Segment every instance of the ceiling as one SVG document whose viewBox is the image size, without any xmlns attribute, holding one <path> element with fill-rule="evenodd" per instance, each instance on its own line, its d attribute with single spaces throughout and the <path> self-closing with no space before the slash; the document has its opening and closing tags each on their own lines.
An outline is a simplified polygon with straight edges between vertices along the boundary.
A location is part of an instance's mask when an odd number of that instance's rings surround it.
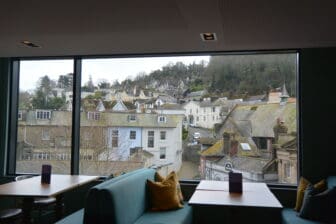
<svg viewBox="0 0 336 224">
<path fill-rule="evenodd" d="M 283 0 L 279 1 L 265 0 L 144 0 L 125 0 L 119 1 L 107 0 L 91 1 L 59 0 L 55 1 L 35 0 L 28 1 L 18 0 L 11 0 L 0 4 L 0 57 L 33 56 L 111 55 L 120 54 L 169 53 L 183 53 L 219 51 L 265 50 L 274 49 L 291 49 L 311 47 L 327 47 L 336 46 L 336 2 L 332 0 L 307 0 L 303 1 Z M 205 32 L 214 32 L 217 36 L 217 41 L 203 42 L 199 34 Z M 22 40 L 27 40 L 42 47 L 36 48 L 28 47 L 22 44 Z"/>
</svg>

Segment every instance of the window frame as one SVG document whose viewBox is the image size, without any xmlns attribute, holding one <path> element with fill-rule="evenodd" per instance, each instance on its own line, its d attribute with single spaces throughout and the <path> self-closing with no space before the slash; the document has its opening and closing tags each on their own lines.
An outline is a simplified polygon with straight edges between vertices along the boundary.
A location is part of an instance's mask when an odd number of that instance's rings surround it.
<svg viewBox="0 0 336 224">
<path fill-rule="evenodd" d="M 160 139 L 161 141 L 165 141 L 167 136 L 167 131 L 160 131 Z M 165 138 L 162 138 L 163 137 Z"/>
<path fill-rule="evenodd" d="M 147 131 L 147 147 L 150 148 L 154 148 L 155 142 L 155 131 L 151 130 L 149 131 Z M 152 134 L 153 132 L 153 135 L 150 135 L 150 133 Z"/>
<path fill-rule="evenodd" d="M 132 140 L 136 140 L 136 131 L 132 130 L 130 130 L 130 132 L 129 139 Z"/>
<path fill-rule="evenodd" d="M 300 86 L 299 80 L 300 76 L 300 70 L 299 72 L 300 63 L 298 59 L 300 54 L 299 50 L 293 49 L 291 50 L 272 50 L 260 51 L 214 52 L 205 52 L 199 53 L 181 52 L 173 54 L 171 53 L 147 54 L 110 55 L 102 55 L 70 56 L 42 57 L 26 57 L 10 58 L 10 63 L 9 70 L 10 76 L 8 82 L 8 91 L 10 100 L 8 101 L 7 118 L 8 123 L 6 132 L 7 140 L 6 160 L 5 175 L 17 175 L 15 168 L 16 164 L 16 145 L 17 135 L 18 111 L 19 81 L 20 65 L 21 60 L 48 60 L 53 59 L 57 60 L 66 59 L 71 59 L 74 61 L 73 74 L 73 100 L 72 104 L 73 108 L 72 113 L 72 127 L 71 150 L 71 174 L 79 174 L 80 146 L 80 99 L 81 89 L 82 67 L 82 59 L 110 58 L 133 57 L 151 57 L 187 56 L 185 55 L 195 56 L 205 54 L 210 56 L 244 54 L 242 55 L 265 54 L 278 54 L 297 53 L 297 95 L 297 136 L 298 140 L 297 147 L 297 175 L 299 178 L 302 168 L 301 147 L 300 143 L 302 139 L 300 134 L 301 130 L 301 111 L 301 107 L 300 103 L 301 99 L 299 94 Z M 287 184 L 272 184 L 269 186 L 281 187 Z M 199 182 L 194 180 L 184 180 L 187 182 Z M 292 184 L 287 186 L 292 187 Z"/>
<path fill-rule="evenodd" d="M 48 110 L 36 109 L 35 113 L 36 119 L 37 120 L 50 120 L 51 118 L 51 110 Z"/>
<path fill-rule="evenodd" d="M 112 148 L 118 148 L 119 146 L 119 130 L 117 129 L 113 129 L 111 134 L 112 142 Z"/>
<path fill-rule="evenodd" d="M 162 146 L 162 147 L 159 148 L 159 158 L 160 160 L 164 160 L 167 159 L 167 147 Z"/>
</svg>

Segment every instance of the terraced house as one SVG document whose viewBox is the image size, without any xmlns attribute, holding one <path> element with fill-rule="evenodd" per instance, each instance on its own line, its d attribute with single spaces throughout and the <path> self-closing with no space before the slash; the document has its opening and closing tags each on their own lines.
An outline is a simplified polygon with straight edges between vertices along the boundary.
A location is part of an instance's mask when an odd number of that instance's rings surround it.
<svg viewBox="0 0 336 224">
<path fill-rule="evenodd" d="M 99 164 L 119 162 L 119 164 L 125 164 L 125 166 L 113 172 L 121 172 L 129 169 L 129 164 L 133 162 L 143 167 L 156 166 L 164 166 L 166 171 L 179 170 L 182 162 L 182 123 L 183 115 L 175 115 L 167 114 L 161 115 L 154 113 L 107 112 L 91 111 L 81 112 L 81 135 L 80 156 L 84 163 L 97 163 L 97 169 L 101 169 Z M 21 111 L 22 117 L 19 121 L 18 128 L 18 151 L 17 155 L 18 161 L 18 170 L 24 170 L 29 166 L 34 167 L 32 171 L 38 172 L 42 163 L 56 161 L 55 164 L 63 161 L 62 165 L 54 167 L 62 173 L 65 173 L 68 165 L 71 158 L 71 112 L 67 111 L 35 110 L 30 111 Z M 103 171 L 102 175 L 107 175 L 111 174 L 111 168 Z M 90 173 L 99 172 L 98 170 L 91 170 Z M 62 169 L 63 164 L 68 164 L 64 167 Z"/>
</svg>

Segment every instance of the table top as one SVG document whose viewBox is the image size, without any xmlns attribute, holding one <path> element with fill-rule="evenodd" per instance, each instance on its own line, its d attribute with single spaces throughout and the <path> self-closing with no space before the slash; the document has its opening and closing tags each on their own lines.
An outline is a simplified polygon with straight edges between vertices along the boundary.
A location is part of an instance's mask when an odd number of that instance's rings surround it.
<svg viewBox="0 0 336 224">
<path fill-rule="evenodd" d="M 77 187 L 95 180 L 99 178 L 99 176 L 72 175 L 65 175 L 51 174 L 51 184 L 41 184 L 41 176 L 37 176 L 19 181 L 16 181 L 0 185 L 0 196 L 28 197 L 52 197 Z"/>
<path fill-rule="evenodd" d="M 196 190 L 189 201 L 189 205 L 206 205 L 229 206 L 254 207 L 263 207 L 278 208 L 282 208 L 281 204 L 269 189 L 265 183 L 255 183 L 243 182 L 243 193 L 230 193 L 228 190 L 228 181 L 201 181 Z"/>
<path fill-rule="evenodd" d="M 205 180 L 201 180 L 197 187 L 196 186 L 196 190 L 200 190 L 219 191 L 229 191 L 229 185 L 228 181 L 215 181 Z M 255 192 L 256 191 L 267 191 L 268 189 L 267 185 L 265 183 L 247 182 L 243 182 L 243 190 L 244 192 L 249 191 Z"/>
</svg>

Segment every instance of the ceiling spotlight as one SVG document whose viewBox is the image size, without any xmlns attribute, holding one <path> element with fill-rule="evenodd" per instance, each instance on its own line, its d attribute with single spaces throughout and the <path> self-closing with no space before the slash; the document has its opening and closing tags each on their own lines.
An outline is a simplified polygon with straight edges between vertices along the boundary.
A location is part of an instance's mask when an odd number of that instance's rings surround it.
<svg viewBox="0 0 336 224">
<path fill-rule="evenodd" d="M 200 36 L 201 34 L 201 39 L 204 41 L 215 41 L 217 40 L 216 33 L 212 33 L 208 32 L 209 33 L 201 33 Z"/>
<path fill-rule="evenodd" d="M 22 41 L 20 42 L 26 46 L 34 48 L 41 48 L 41 46 L 35 44 L 27 40 Z"/>
</svg>

